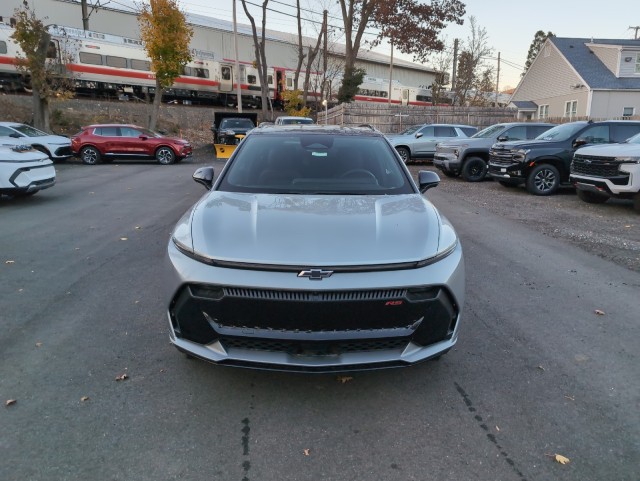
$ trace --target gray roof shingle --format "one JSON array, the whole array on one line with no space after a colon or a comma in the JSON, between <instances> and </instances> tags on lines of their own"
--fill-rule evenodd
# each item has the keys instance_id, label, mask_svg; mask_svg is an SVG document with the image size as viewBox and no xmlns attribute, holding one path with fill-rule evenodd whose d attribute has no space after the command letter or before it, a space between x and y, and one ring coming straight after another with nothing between
<instances>
[{"instance_id":1,"label":"gray roof shingle","mask_svg":"<svg viewBox=\"0 0 640 481\"><path fill-rule=\"evenodd\" d=\"M618 90L635 89L640 89L640 77L634 78L618 78L611 72L587 46L588 43L640 48L640 40L622 39L595 39L551 37L548 39L556 46L591 89L614 89Z\"/></svg>"}]
</instances>

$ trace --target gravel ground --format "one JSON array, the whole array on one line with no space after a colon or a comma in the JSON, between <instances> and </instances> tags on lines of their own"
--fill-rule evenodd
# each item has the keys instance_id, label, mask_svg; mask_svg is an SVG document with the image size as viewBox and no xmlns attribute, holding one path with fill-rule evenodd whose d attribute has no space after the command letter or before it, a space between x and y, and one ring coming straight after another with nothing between
<instances>
[{"instance_id":1,"label":"gravel ground","mask_svg":"<svg viewBox=\"0 0 640 481\"><path fill-rule=\"evenodd\" d=\"M561 239L597 256L609 260L636 272L640 272L640 214L635 211L631 201L609 199L607 203L599 205L588 204L578 199L573 188L562 189L559 194L547 197L529 195L523 187L507 188L491 180L475 183L469 183L460 178L447 178L432 166L427 164L422 165L410 164L409 168L417 179L418 170L433 170L439 173L441 180L438 190L457 196L474 208L487 210L494 214L525 223L545 235Z\"/></svg>"}]
</instances>

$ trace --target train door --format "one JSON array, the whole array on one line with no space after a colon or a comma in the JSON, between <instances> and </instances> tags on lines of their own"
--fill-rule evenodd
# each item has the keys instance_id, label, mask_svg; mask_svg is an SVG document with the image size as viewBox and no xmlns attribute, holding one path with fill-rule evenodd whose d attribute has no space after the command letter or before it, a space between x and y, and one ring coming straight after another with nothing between
<instances>
[{"instance_id":1,"label":"train door","mask_svg":"<svg viewBox=\"0 0 640 481\"><path fill-rule=\"evenodd\" d=\"M231 65L220 64L220 83L219 88L220 92L233 92L233 69Z\"/></svg>"},{"instance_id":2,"label":"train door","mask_svg":"<svg viewBox=\"0 0 640 481\"><path fill-rule=\"evenodd\" d=\"M409 104L410 94L410 89L406 88L403 88L401 91L401 103L404 107L405 106Z\"/></svg>"},{"instance_id":3,"label":"train door","mask_svg":"<svg viewBox=\"0 0 640 481\"><path fill-rule=\"evenodd\" d=\"M284 107L284 99L283 94L286 89L286 72L284 68L274 68L275 78L274 104L280 107Z\"/></svg>"}]
</instances>

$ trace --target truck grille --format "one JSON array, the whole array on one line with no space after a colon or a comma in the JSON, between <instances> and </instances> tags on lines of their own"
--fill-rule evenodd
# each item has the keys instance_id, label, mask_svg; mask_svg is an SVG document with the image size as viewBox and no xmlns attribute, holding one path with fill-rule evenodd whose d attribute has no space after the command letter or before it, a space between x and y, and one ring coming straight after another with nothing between
<instances>
[{"instance_id":1,"label":"truck grille","mask_svg":"<svg viewBox=\"0 0 640 481\"><path fill-rule=\"evenodd\" d=\"M619 177L625 173L620 173L618 169L620 162L613 160L609 157L591 156L575 154L571 166L571 174L585 175L587 176L604 178Z\"/></svg>"},{"instance_id":2,"label":"truck grille","mask_svg":"<svg viewBox=\"0 0 640 481\"><path fill-rule=\"evenodd\" d=\"M490 162L495 164L502 165L512 165L514 162L512 153L508 150L502 150L490 149Z\"/></svg>"}]
</instances>

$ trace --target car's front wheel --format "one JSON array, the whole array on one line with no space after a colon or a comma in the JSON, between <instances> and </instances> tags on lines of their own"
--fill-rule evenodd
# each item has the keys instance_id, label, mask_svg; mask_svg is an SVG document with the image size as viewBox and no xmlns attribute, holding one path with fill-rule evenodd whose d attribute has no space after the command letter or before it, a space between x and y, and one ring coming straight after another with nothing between
<instances>
[{"instance_id":1,"label":"car's front wheel","mask_svg":"<svg viewBox=\"0 0 640 481\"><path fill-rule=\"evenodd\" d=\"M605 202L609 199L609 195L599 194L595 192L582 190L578 189L577 194L578 198L585 202L593 204L600 204Z\"/></svg>"},{"instance_id":2,"label":"car's front wheel","mask_svg":"<svg viewBox=\"0 0 640 481\"><path fill-rule=\"evenodd\" d=\"M559 171L552 165L546 164L542 164L533 168L528 177L526 182L527 190L532 194L540 196L545 196L554 194L558 190L560 179Z\"/></svg>"},{"instance_id":3,"label":"car's front wheel","mask_svg":"<svg viewBox=\"0 0 640 481\"><path fill-rule=\"evenodd\" d=\"M168 147L160 147L156 152L156 159L160 164L165 165L173 164L175 162L176 156L172 149Z\"/></svg>"},{"instance_id":4,"label":"car's front wheel","mask_svg":"<svg viewBox=\"0 0 640 481\"><path fill-rule=\"evenodd\" d=\"M396 149L402 159L402 161L406 164L410 162L410 152L408 148L404 147L397 147Z\"/></svg>"},{"instance_id":5,"label":"car's front wheel","mask_svg":"<svg viewBox=\"0 0 640 481\"><path fill-rule=\"evenodd\" d=\"M96 148L91 146L88 146L81 149L80 154L81 159L83 163L89 165L93 165L98 164L101 160L101 154Z\"/></svg>"},{"instance_id":6,"label":"car's front wheel","mask_svg":"<svg viewBox=\"0 0 640 481\"><path fill-rule=\"evenodd\" d=\"M461 172L462 176L466 181L471 182L478 182L483 180L486 174L487 170L487 164L482 158L478 157L471 157L466 160L464 164Z\"/></svg>"}]
</instances>

